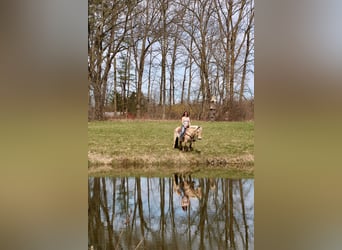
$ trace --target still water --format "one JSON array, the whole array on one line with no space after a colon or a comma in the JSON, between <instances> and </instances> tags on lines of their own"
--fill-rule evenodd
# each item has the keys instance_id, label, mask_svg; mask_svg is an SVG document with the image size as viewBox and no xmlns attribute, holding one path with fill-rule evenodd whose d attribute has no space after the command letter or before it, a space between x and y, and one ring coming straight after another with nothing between
<instances>
[{"instance_id":1,"label":"still water","mask_svg":"<svg viewBox=\"0 0 342 250\"><path fill-rule=\"evenodd\" d=\"M145 177L89 177L88 182L88 241L89 249L208 249L254 249L254 179L196 178L190 175L183 175L175 174L170 177L151 178Z\"/></svg>"}]
</instances>

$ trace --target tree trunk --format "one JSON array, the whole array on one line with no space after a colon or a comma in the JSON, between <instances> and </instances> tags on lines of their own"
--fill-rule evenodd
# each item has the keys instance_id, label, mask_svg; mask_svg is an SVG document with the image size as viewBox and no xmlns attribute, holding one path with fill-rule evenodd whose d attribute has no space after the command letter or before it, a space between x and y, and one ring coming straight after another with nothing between
<instances>
[{"instance_id":1,"label":"tree trunk","mask_svg":"<svg viewBox=\"0 0 342 250\"><path fill-rule=\"evenodd\" d=\"M239 102L240 106L242 105L243 97L244 97L245 81L246 76L247 72L247 67L250 50L250 42L251 42L250 38L251 28L254 16L254 12L252 8L251 12L248 27L246 31L247 35L246 44L246 49L243 67L243 69L241 83L239 97Z\"/></svg>"},{"instance_id":2,"label":"tree trunk","mask_svg":"<svg viewBox=\"0 0 342 250\"><path fill-rule=\"evenodd\" d=\"M184 72L182 84L181 91L181 101L180 101L182 105L184 102L184 98L185 84L187 71L189 59L187 59L186 62L186 64L184 68Z\"/></svg>"},{"instance_id":3,"label":"tree trunk","mask_svg":"<svg viewBox=\"0 0 342 250\"><path fill-rule=\"evenodd\" d=\"M116 58L114 58L113 61L113 66L114 74L113 79L114 83L113 98L113 106L114 112L117 112L117 99L116 95L117 83L117 72L116 74L117 70L116 63Z\"/></svg>"},{"instance_id":4,"label":"tree trunk","mask_svg":"<svg viewBox=\"0 0 342 250\"><path fill-rule=\"evenodd\" d=\"M150 113L149 106L150 108L151 94L151 89L152 73L153 56L152 46L151 48L150 55L149 67L148 74L148 92L147 96L148 108L148 113Z\"/></svg>"},{"instance_id":5,"label":"tree trunk","mask_svg":"<svg viewBox=\"0 0 342 250\"><path fill-rule=\"evenodd\" d=\"M175 78L175 66L177 58L176 55L178 43L177 41L178 39L177 35L174 39L172 57L171 67L170 72L170 97L169 99L170 109L172 104L173 105L175 103L174 94L174 84ZM178 28L176 31L176 35L178 32Z\"/></svg>"},{"instance_id":6,"label":"tree trunk","mask_svg":"<svg viewBox=\"0 0 342 250\"><path fill-rule=\"evenodd\" d=\"M161 4L162 21L163 23L162 34L161 48L162 52L161 67L161 75L162 95L162 99L163 97L162 104L163 106L162 119L165 119L165 115L166 97L166 61L168 45L167 41L166 20L167 3L163 0Z\"/></svg>"},{"instance_id":7,"label":"tree trunk","mask_svg":"<svg viewBox=\"0 0 342 250\"><path fill-rule=\"evenodd\" d=\"M192 62L193 64L192 60L193 61L190 55L189 60L190 60L189 67L189 75L188 86L187 97L187 101L188 105L190 103L191 93L192 77Z\"/></svg>"},{"instance_id":8,"label":"tree trunk","mask_svg":"<svg viewBox=\"0 0 342 250\"><path fill-rule=\"evenodd\" d=\"M101 100L102 100L101 95L101 89L96 85L94 88L94 92L95 108L95 119L98 120L103 120L103 108Z\"/></svg>"}]
</instances>

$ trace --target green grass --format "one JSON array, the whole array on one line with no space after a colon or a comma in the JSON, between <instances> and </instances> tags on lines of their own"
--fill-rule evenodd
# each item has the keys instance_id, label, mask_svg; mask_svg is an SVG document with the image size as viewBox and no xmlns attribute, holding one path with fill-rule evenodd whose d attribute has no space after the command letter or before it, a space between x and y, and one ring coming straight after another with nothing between
<instances>
[{"instance_id":1,"label":"green grass","mask_svg":"<svg viewBox=\"0 0 342 250\"><path fill-rule=\"evenodd\" d=\"M183 152L177 149L173 149L173 131L179 125L179 121L135 121L120 120L116 121L88 122L88 154L89 168L94 170L105 163L115 169L119 169L134 172L134 169L141 171L165 171L169 169L177 168L186 170L198 168L215 170L220 169L230 169L253 172L254 160L254 122L214 122L192 121L192 125L199 125L203 127L202 140L196 142L193 146L194 150L190 152Z\"/></svg>"}]
</instances>

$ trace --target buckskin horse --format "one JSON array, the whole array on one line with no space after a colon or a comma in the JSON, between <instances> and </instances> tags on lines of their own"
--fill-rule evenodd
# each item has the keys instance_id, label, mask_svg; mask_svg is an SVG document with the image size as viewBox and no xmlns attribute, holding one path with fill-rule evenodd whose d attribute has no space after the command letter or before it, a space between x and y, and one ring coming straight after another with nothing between
<instances>
[{"instance_id":1,"label":"buckskin horse","mask_svg":"<svg viewBox=\"0 0 342 250\"><path fill-rule=\"evenodd\" d=\"M173 147L175 148L179 148L180 150L187 151L192 149L192 143L196 141L197 140L201 140L202 138L202 127L193 125L186 129L185 134L184 132L183 140L181 141L179 140L180 130L181 132L181 127L177 127L174 131L174 143Z\"/></svg>"}]
</instances>

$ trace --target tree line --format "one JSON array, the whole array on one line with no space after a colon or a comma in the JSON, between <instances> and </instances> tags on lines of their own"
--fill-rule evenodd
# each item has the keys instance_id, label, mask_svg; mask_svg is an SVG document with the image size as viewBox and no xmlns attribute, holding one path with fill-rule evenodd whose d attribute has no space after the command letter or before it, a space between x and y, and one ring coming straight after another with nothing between
<instances>
[{"instance_id":1,"label":"tree line","mask_svg":"<svg viewBox=\"0 0 342 250\"><path fill-rule=\"evenodd\" d=\"M138 118L153 113L156 118L171 118L176 109L191 109L198 119L207 119L211 101L217 103L217 117L230 120L239 119L249 119L253 118L254 96L248 85L254 73L254 0L178 0L174 1L164 0L88 0L88 80L89 116L97 120L102 120L105 110L133 113Z\"/></svg>"}]
</instances>

